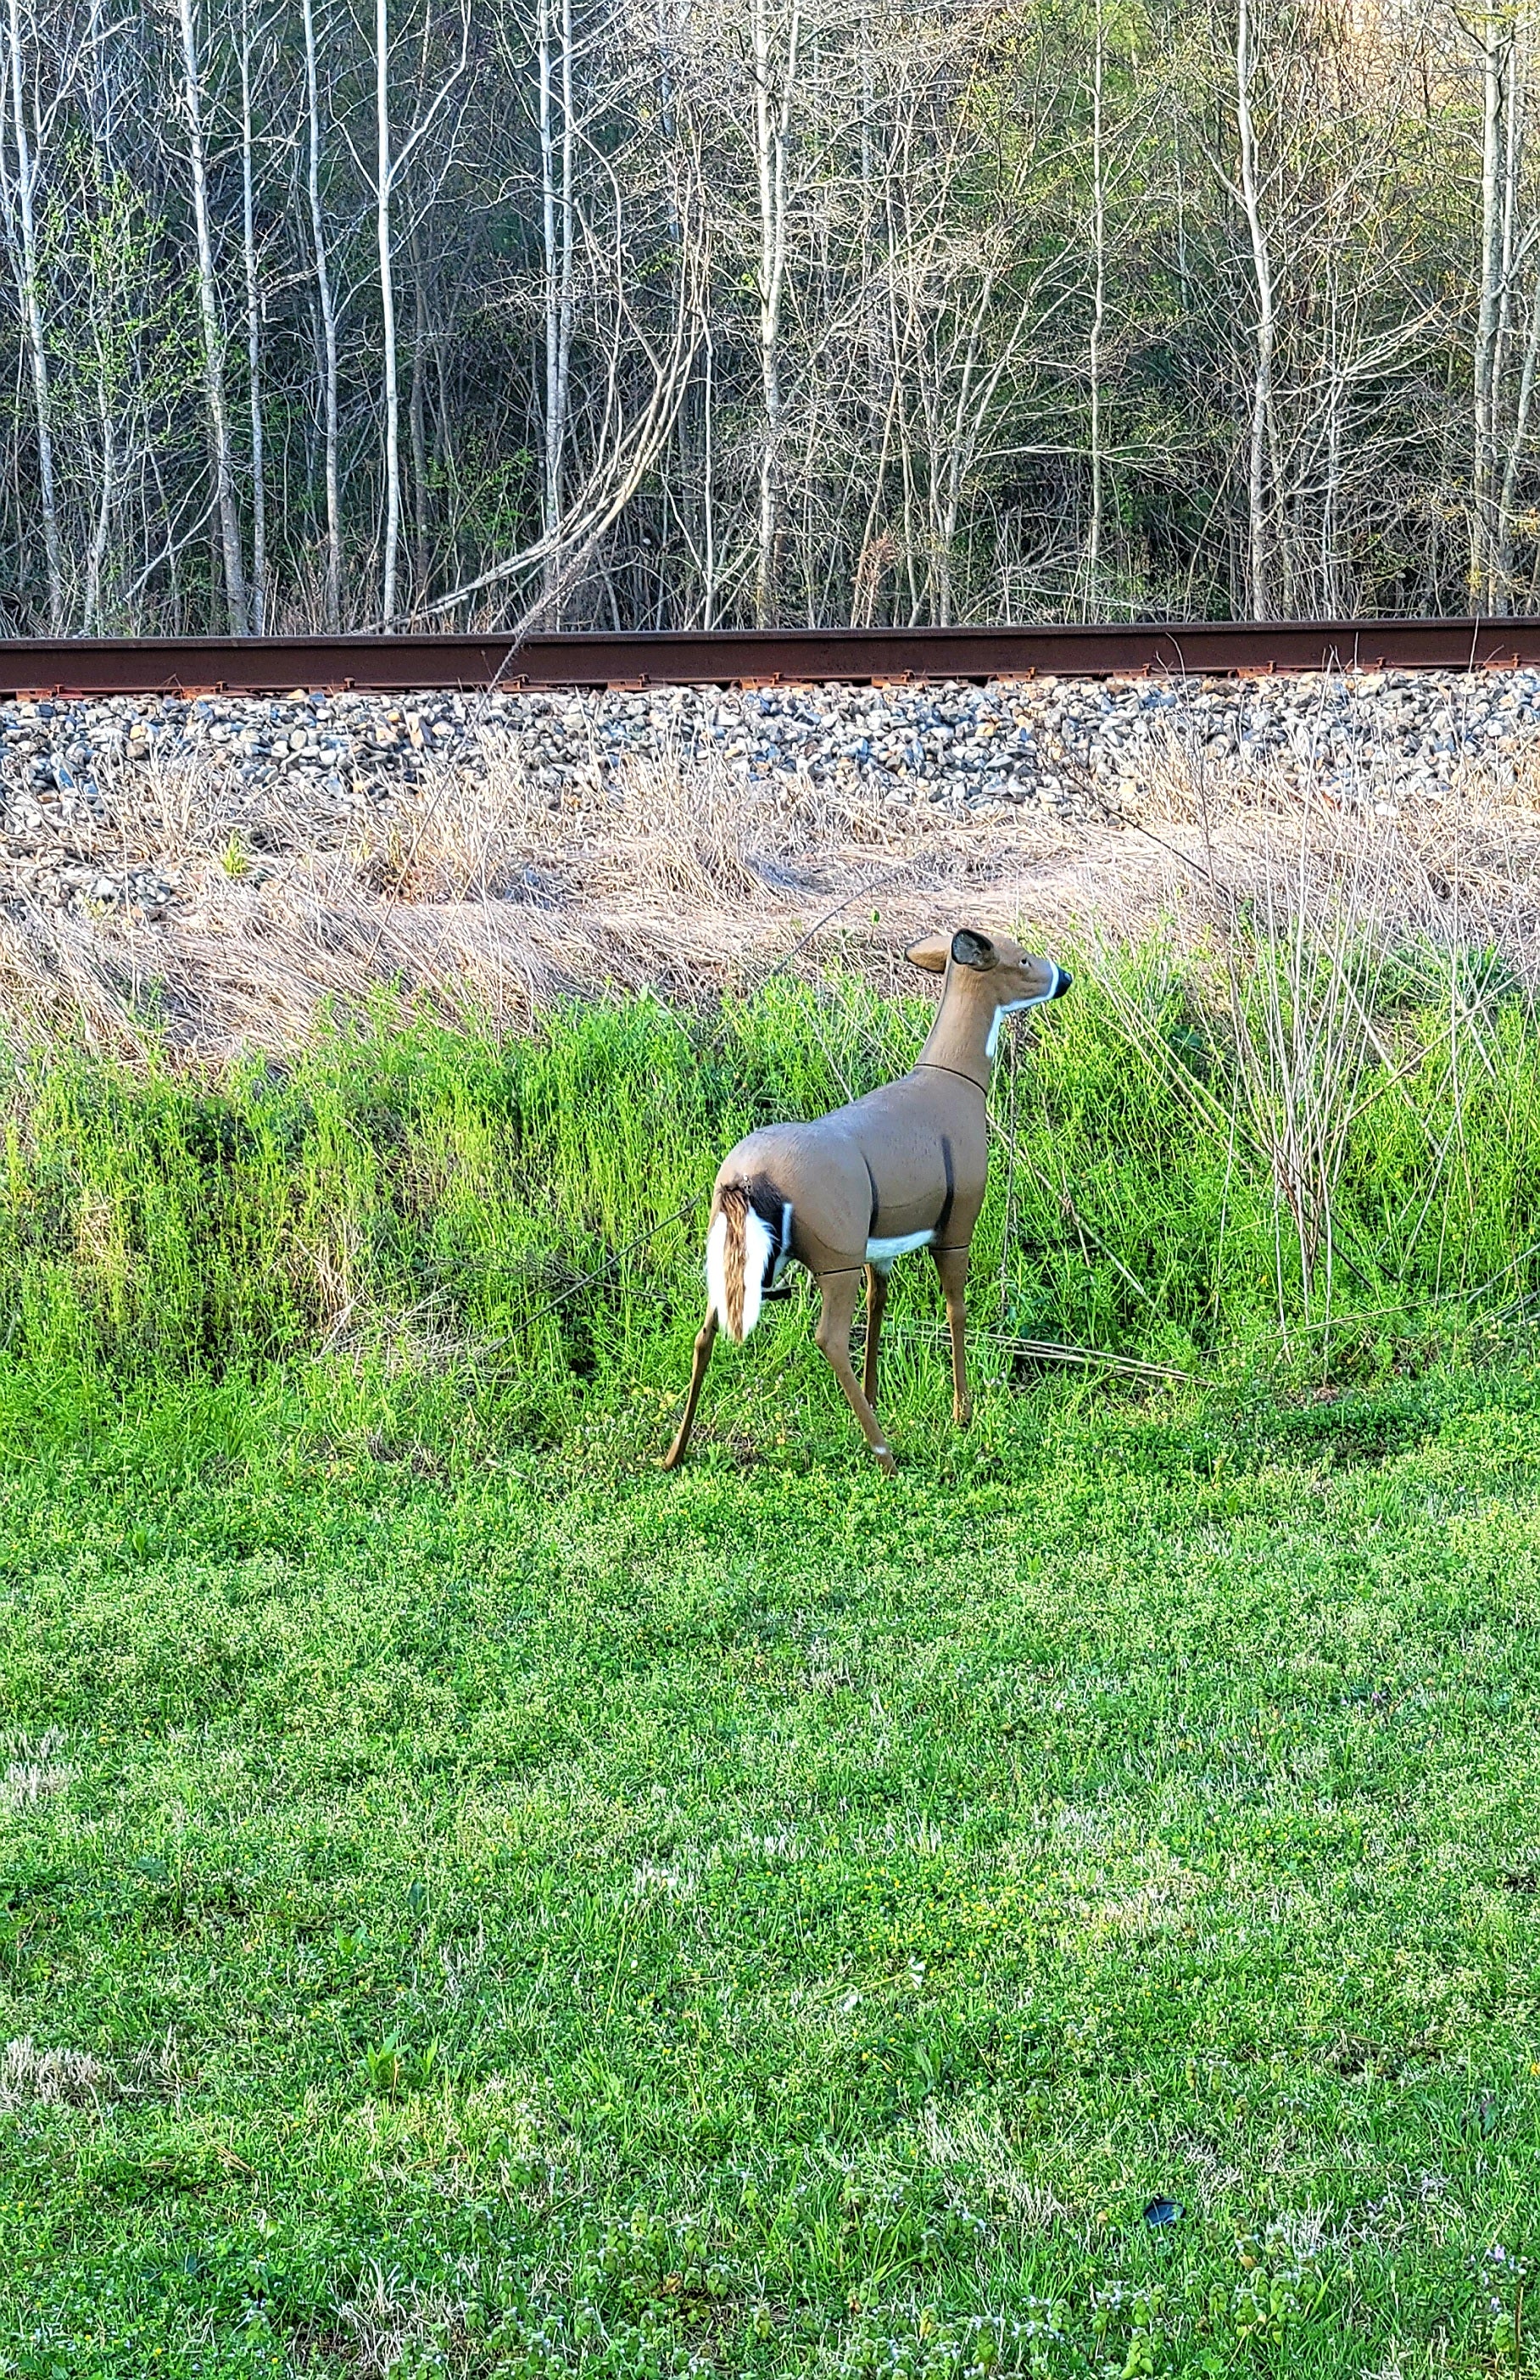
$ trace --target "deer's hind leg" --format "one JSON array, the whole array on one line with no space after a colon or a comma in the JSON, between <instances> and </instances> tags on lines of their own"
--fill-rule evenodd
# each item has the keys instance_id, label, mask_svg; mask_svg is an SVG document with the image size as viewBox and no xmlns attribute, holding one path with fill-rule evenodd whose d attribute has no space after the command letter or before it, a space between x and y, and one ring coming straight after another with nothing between
<instances>
[{"instance_id":1,"label":"deer's hind leg","mask_svg":"<svg viewBox=\"0 0 1540 2380\"><path fill-rule=\"evenodd\" d=\"M941 1285L950 1333L953 1390L953 1418L955 1426L965 1428L972 1419L972 1407L966 1381L965 1340L965 1287L969 1252L966 1247L934 1247L932 1253Z\"/></svg>"},{"instance_id":2,"label":"deer's hind leg","mask_svg":"<svg viewBox=\"0 0 1540 2380\"><path fill-rule=\"evenodd\" d=\"M857 1379L850 1358L850 1341L861 1281L860 1268L820 1274L821 1310L815 1335L816 1342L834 1373L879 1463L891 1475L897 1468L870 1403Z\"/></svg>"},{"instance_id":3,"label":"deer's hind leg","mask_svg":"<svg viewBox=\"0 0 1540 2380\"><path fill-rule=\"evenodd\" d=\"M866 1399L874 1409L877 1392L879 1347L888 1292L888 1274L885 1268L868 1264L866 1272L867 1297L866 1337L863 1376L863 1389Z\"/></svg>"},{"instance_id":4,"label":"deer's hind leg","mask_svg":"<svg viewBox=\"0 0 1540 2380\"><path fill-rule=\"evenodd\" d=\"M679 1464L687 1448L702 1386L718 1328L717 1317L713 1307L709 1312L695 1342L693 1369L684 1413L674 1439L661 1464L662 1469L672 1470Z\"/></svg>"}]
</instances>

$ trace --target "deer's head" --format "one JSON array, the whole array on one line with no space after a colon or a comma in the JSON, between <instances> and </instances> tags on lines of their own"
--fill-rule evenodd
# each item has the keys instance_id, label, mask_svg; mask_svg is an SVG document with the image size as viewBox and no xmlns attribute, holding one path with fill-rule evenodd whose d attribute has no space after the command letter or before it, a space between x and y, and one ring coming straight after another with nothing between
<instances>
[{"instance_id":1,"label":"deer's head","mask_svg":"<svg viewBox=\"0 0 1540 2380\"><path fill-rule=\"evenodd\" d=\"M1071 989L1073 978L1053 961L1026 952L1013 940L964 927L950 936L937 933L910 946L905 955L927 971L945 974L942 1009L961 1008L970 1027L982 1032L984 1057L994 1057L1001 1017L1059 998Z\"/></svg>"}]
</instances>

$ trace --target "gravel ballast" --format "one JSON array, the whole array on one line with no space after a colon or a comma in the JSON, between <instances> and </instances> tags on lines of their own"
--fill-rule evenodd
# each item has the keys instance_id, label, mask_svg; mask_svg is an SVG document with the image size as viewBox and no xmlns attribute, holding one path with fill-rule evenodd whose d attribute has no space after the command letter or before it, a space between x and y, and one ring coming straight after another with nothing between
<instances>
[{"instance_id":1,"label":"gravel ballast","mask_svg":"<svg viewBox=\"0 0 1540 2380\"><path fill-rule=\"evenodd\" d=\"M1474 765L1498 787L1524 764L1540 735L1540 670L1467 674L1421 672L1181 682L1052 680L1005 683L545 693L378 695L301 691L278 700L222 697L8 701L0 706L0 901L95 913L111 908L156 923L184 897L176 869L136 863L126 819L176 775L209 773L229 790L242 842L251 849L342 849L417 800L423 782L448 764L473 775L511 762L557 807L572 799L622 801L627 767L650 760L712 766L772 783L779 774L911 812L928 804L982 818L1025 812L1070 827L1135 816L1160 768L1179 753L1226 778L1262 769L1275 784L1306 780L1334 801L1399 806L1438 797Z\"/></svg>"}]
</instances>

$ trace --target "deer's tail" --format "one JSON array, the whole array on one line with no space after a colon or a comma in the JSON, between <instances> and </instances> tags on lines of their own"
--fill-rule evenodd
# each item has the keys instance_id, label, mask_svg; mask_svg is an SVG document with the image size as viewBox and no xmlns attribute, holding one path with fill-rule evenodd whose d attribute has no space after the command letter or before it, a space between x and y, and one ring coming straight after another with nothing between
<instances>
[{"instance_id":1,"label":"deer's tail","mask_svg":"<svg viewBox=\"0 0 1540 2380\"><path fill-rule=\"evenodd\" d=\"M791 1211L788 1206L760 1195L756 1184L731 1183L721 1185L715 1196L707 1243L706 1266L709 1307L730 1338L740 1344L753 1330L759 1317L762 1296L782 1266L789 1244Z\"/></svg>"}]
</instances>

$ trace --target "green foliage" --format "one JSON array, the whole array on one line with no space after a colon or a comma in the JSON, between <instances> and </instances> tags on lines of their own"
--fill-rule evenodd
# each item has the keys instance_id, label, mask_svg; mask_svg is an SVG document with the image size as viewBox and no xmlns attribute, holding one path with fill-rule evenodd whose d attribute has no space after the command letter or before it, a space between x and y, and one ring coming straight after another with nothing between
<instances>
[{"instance_id":1,"label":"green foliage","mask_svg":"<svg viewBox=\"0 0 1540 2380\"><path fill-rule=\"evenodd\" d=\"M14 1066L0 1172L0 2374L660 2375L704 2370L920 2380L1532 2371L1527 2292L1540 2216L1533 2156L1540 1382L1525 1366L1446 1363L1532 1294L1535 1072L1529 1011L1479 971L1462 988L1485 1059L1463 1074L1420 957L1384 978L1382 1080L1358 1083L1332 1220L1370 1314L1311 1330L1266 1148L1236 1129L1247 1008L1156 949L1060 1004L999 1085L1003 1147L978 1247L976 1422L951 1429L923 1264L903 1269L884 1401L904 1462L895 1483L876 1475L794 1310L713 1369L697 1456L680 1475L656 1470L698 1313L701 1203L721 1148L758 1120L819 1109L912 1057L929 1006L783 981L702 1018L640 1002L564 1012L521 1041L448 1033L384 1011L284 1066L134 1073L81 1054ZM1033 1376L1028 1331L1218 1375L1203 1389Z\"/></svg>"},{"instance_id":2,"label":"green foliage","mask_svg":"<svg viewBox=\"0 0 1540 2380\"><path fill-rule=\"evenodd\" d=\"M522 1445L498 1399L329 1364L252 1380L109 1387L59 1366L0 1373L0 2371L113 2380L127 2374L635 2374L1192 2375L1358 2380L1364 2372L1532 2371L1525 2289L1539 2223L1533 2001L1540 1599L1540 1382L1530 1371L1435 1372L1320 1405L1213 1392L1128 1403L1056 1383L986 1397L973 1435L929 1427L891 1484L822 1415L815 1462L742 1463L719 1444L676 1477L655 1470L652 1416L617 1390L554 1449Z\"/></svg>"},{"instance_id":3,"label":"green foliage","mask_svg":"<svg viewBox=\"0 0 1540 2380\"><path fill-rule=\"evenodd\" d=\"M0 1332L16 1362L68 1362L93 1378L218 1376L331 1349L441 1372L466 1366L561 1428L583 1397L624 1381L653 1394L677 1385L698 1318L704 1200L721 1153L747 1128L776 1116L815 1113L908 1062L926 1027L927 1002L881 1001L856 979L813 988L783 979L707 1017L674 1014L652 1001L558 1011L534 1038L494 1042L382 1012L281 1067L249 1062L220 1074L139 1073L82 1054L15 1066L0 1180ZM1207 1372L1239 1361L1359 1375L1522 1313L1534 1287L1540 1188L1540 1083L1534 1014L1516 992L1474 977L1460 996L1476 1038L1462 1062L1423 960L1387 972L1371 1062L1341 1084L1339 1148L1316 1190L1280 1176L1288 1118L1257 1117L1236 1035L1253 1030L1246 1003L1227 1014L1200 972L1155 946L1110 976L1090 970L997 1076L991 1191L976 1243L971 1306L986 1369L1005 1377L1031 1359L1005 1342L1025 1339ZM934 1402L936 1293L919 1258L894 1275L891 1393L903 1411ZM802 1390L819 1375L796 1299L767 1318L750 1354L713 1377L712 1403L768 1374ZM1308 1208L1308 1235L1286 1209L1284 1192Z\"/></svg>"}]
</instances>

